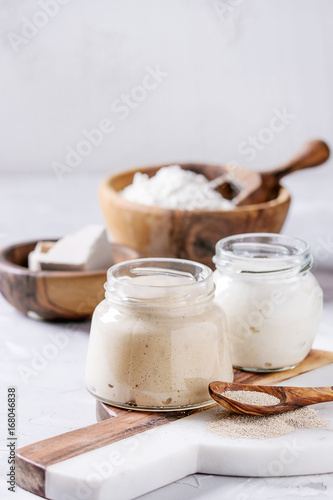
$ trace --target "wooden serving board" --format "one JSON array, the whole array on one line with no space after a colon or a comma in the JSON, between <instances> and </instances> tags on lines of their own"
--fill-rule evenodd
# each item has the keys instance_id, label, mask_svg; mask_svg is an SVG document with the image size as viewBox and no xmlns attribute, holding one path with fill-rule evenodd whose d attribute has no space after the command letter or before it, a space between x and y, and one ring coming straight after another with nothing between
<instances>
[{"instance_id":1,"label":"wooden serving board","mask_svg":"<svg viewBox=\"0 0 333 500\"><path fill-rule=\"evenodd\" d=\"M78 498L89 500L109 500L111 490L113 498L131 499L195 472L215 474L261 476L288 475L333 472L333 429L300 429L290 435L277 438L261 440L229 439L214 435L206 429L220 408L216 407L184 412L154 412L128 411L97 402L97 415L98 423L32 444L18 450L16 454L16 469L17 485L33 493L52 500L74 500ZM327 380L323 382L325 368L317 369L333 363L333 353L324 351L312 350L306 359L294 369L282 372L259 374L235 371L235 382L272 385L314 370L309 376L311 381L302 382L297 385L332 385ZM333 365L326 367L333 378ZM301 439L301 443L296 444L295 435ZM281 457L289 453L290 457L285 459ZM271 468L266 464L273 464Z\"/></svg>"}]
</instances>

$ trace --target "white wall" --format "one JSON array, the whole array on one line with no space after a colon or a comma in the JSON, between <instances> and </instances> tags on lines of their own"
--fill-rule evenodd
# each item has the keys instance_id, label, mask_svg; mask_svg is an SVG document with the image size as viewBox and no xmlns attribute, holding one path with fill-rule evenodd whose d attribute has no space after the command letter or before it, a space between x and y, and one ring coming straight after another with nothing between
<instances>
[{"instance_id":1,"label":"white wall","mask_svg":"<svg viewBox=\"0 0 333 500\"><path fill-rule=\"evenodd\" d=\"M190 160L222 163L233 159L245 166L261 169L272 166L291 156L306 139L318 137L331 141L333 130L333 53L333 2L328 0L31 0L0 0L1 13L0 28L0 170L4 172L41 172L55 175L54 162L62 163L67 170L109 172L135 165ZM99 136L100 145L94 146L86 157L75 159L77 166L66 164L66 148L76 148L84 136L83 131L96 128L105 117L112 122L113 131ZM158 67L167 74L154 90L143 91L135 88L143 82L151 87L153 80L146 77L148 68ZM267 143L259 142L260 151L252 150L256 157L245 152L247 137L257 135ZM132 92L134 96L128 115L116 100ZM277 110L292 115L283 126L273 119ZM279 130L261 132L270 125ZM31 21L41 27L34 28Z\"/></svg>"}]
</instances>

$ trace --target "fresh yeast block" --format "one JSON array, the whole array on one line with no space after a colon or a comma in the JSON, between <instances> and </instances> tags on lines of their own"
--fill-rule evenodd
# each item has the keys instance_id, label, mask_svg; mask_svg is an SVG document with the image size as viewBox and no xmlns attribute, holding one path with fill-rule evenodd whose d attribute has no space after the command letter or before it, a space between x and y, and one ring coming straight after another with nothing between
<instances>
[{"instance_id":1,"label":"fresh yeast block","mask_svg":"<svg viewBox=\"0 0 333 500\"><path fill-rule=\"evenodd\" d=\"M109 241L104 227L99 225L89 225L78 231L59 240L46 252L41 252L33 257L34 266L37 258L41 270L88 271L102 270L106 269L112 265L111 243Z\"/></svg>"},{"instance_id":2,"label":"fresh yeast block","mask_svg":"<svg viewBox=\"0 0 333 500\"><path fill-rule=\"evenodd\" d=\"M50 250L52 246L54 246L55 242L49 241L39 241L33 251L29 253L28 258L28 266L31 271L39 271L41 270L40 261L42 259L42 255L44 255Z\"/></svg>"}]
</instances>

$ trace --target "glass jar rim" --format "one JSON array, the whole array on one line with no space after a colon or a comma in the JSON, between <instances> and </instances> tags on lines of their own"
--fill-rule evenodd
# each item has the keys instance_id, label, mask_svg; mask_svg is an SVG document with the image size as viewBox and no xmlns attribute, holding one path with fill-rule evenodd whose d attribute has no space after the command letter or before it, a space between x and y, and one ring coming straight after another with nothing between
<instances>
[{"instance_id":1,"label":"glass jar rim","mask_svg":"<svg viewBox=\"0 0 333 500\"><path fill-rule=\"evenodd\" d=\"M148 305L162 305L166 303L170 304L174 302L178 304L182 305L184 301L192 300L196 303L200 302L208 297L215 289L212 270L206 265L193 261L183 259L155 257L153 258L143 258L125 261L114 265L108 269L107 276L107 281L104 286L106 291L105 295L106 299L135 304ZM135 282L133 278L138 278L144 276L157 276L171 276L175 278L186 278L180 283L155 283Z\"/></svg>"},{"instance_id":2,"label":"glass jar rim","mask_svg":"<svg viewBox=\"0 0 333 500\"><path fill-rule=\"evenodd\" d=\"M258 274L268 274L294 271L298 273L308 271L312 266L312 258L309 246L304 240L295 237L273 233L246 233L229 236L218 241L216 245L216 251L213 261L218 269L228 269L233 272L237 273Z\"/></svg>"}]
</instances>

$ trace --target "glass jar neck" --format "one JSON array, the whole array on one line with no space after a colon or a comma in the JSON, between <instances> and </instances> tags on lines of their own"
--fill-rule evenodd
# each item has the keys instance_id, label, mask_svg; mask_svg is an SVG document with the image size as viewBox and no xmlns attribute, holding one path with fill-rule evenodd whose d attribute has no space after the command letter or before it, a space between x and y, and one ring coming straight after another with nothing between
<instances>
[{"instance_id":1,"label":"glass jar neck","mask_svg":"<svg viewBox=\"0 0 333 500\"><path fill-rule=\"evenodd\" d=\"M312 259L309 247L306 242L297 238L271 233L251 233L227 237L219 241L216 245L216 253L213 260L218 270L226 274L241 275L245 277L259 278L261 279L266 276L269 278L281 276L294 276L300 274L304 274L310 270L312 266Z\"/></svg>"},{"instance_id":2,"label":"glass jar neck","mask_svg":"<svg viewBox=\"0 0 333 500\"><path fill-rule=\"evenodd\" d=\"M207 266L187 260L162 258L148 258L123 262L113 266L108 270L107 277L105 298L109 301L125 305L125 304L135 307L152 307L156 308L169 307L179 308L201 304L213 298L215 289L212 271Z\"/></svg>"}]
</instances>

